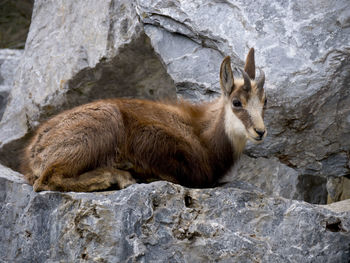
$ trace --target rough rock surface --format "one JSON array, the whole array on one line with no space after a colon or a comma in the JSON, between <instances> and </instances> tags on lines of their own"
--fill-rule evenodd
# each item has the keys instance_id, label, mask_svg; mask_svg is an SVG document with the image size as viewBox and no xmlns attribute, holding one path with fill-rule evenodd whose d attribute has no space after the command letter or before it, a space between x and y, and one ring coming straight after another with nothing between
<instances>
[{"instance_id":1,"label":"rough rock surface","mask_svg":"<svg viewBox=\"0 0 350 263\"><path fill-rule=\"evenodd\" d=\"M277 158L264 158L262 157L254 158L247 156L242 156L241 160L234 168L232 172L227 177L222 180L224 182L229 182L233 180L240 180L251 184L265 192L266 194L279 196L290 199L302 200L313 203L325 203L324 197L327 196L326 181L324 178L308 176L308 177L301 175L294 169L282 163L281 164ZM348 198L339 198L338 196L329 201L343 200ZM343 186L342 182L335 182L335 185L339 186ZM343 187L337 191L342 195L343 193ZM332 189L335 187L331 186L328 188Z\"/></svg>"},{"instance_id":2,"label":"rough rock surface","mask_svg":"<svg viewBox=\"0 0 350 263\"><path fill-rule=\"evenodd\" d=\"M336 182L345 180L333 180L350 174L349 162L350 134L350 99L348 85L350 78L350 48L349 1L343 0L334 2L276 1L267 3L251 1L216 1L200 0L196 1L122 0L111 0L102 2L86 1L63 2L37 0L34 6L32 22L26 45L25 53L15 77L15 84L9 98L9 103L0 125L0 161L14 169L18 168L18 154L28 137L28 133L43 120L64 109L99 98L122 96L134 96L150 98L175 97L175 88L178 95L195 101L213 99L219 92L218 69L224 55L231 55L234 66L240 66L249 47L256 47L256 64L263 68L267 76L266 87L269 102L266 117L269 135L265 143L259 146L248 147L247 153L252 157L273 158L274 169L280 166L277 160L293 169L303 181L308 182L310 191L318 191L320 181L325 187L327 178ZM333 193L338 185L328 183L328 190ZM309 202L320 202L319 198L310 198ZM320 198L325 202L325 195Z\"/></svg>"},{"instance_id":3,"label":"rough rock surface","mask_svg":"<svg viewBox=\"0 0 350 263\"><path fill-rule=\"evenodd\" d=\"M312 205L304 202L290 200L279 197L269 197L252 189L246 190L230 186L205 190L188 189L166 182L133 185L124 190L98 193L64 193L50 192L34 193L29 185L23 183L19 174L0 166L0 261L11 262L193 262L347 262L350 256L350 200L336 203L329 206Z\"/></svg>"},{"instance_id":4,"label":"rough rock surface","mask_svg":"<svg viewBox=\"0 0 350 263\"><path fill-rule=\"evenodd\" d=\"M343 200L350 199L350 180L348 176L347 177L343 176L345 177L332 177L328 178L326 188L327 186L328 194L328 198L327 203L330 203L335 202L339 200Z\"/></svg>"},{"instance_id":5,"label":"rough rock surface","mask_svg":"<svg viewBox=\"0 0 350 263\"><path fill-rule=\"evenodd\" d=\"M23 52L22 50L4 49L0 50L0 122L1 120L7 103L7 99L13 85L14 76L16 69L18 65Z\"/></svg>"}]
</instances>

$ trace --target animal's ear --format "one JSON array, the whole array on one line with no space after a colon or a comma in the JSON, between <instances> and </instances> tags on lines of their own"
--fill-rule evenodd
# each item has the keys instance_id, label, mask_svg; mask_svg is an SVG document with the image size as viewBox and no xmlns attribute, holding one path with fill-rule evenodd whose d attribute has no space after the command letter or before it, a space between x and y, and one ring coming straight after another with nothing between
<instances>
[{"instance_id":1,"label":"animal's ear","mask_svg":"<svg viewBox=\"0 0 350 263\"><path fill-rule=\"evenodd\" d=\"M229 56L226 56L223 61L221 65L220 72L220 80L221 88L224 94L227 96L232 92L234 85L234 79L231 67L231 61Z\"/></svg>"},{"instance_id":2,"label":"animal's ear","mask_svg":"<svg viewBox=\"0 0 350 263\"><path fill-rule=\"evenodd\" d=\"M255 79L255 63L254 52L254 48L251 48L249 51L247 56L246 59L244 70L248 75L250 78L251 79Z\"/></svg>"}]
</instances>

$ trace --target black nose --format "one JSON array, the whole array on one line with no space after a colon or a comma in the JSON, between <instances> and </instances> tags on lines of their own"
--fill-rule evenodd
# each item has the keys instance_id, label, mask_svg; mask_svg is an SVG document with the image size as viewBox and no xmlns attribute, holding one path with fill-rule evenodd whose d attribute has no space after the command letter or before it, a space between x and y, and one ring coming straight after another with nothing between
<instances>
[{"instance_id":1,"label":"black nose","mask_svg":"<svg viewBox=\"0 0 350 263\"><path fill-rule=\"evenodd\" d=\"M265 132L265 130L254 129L255 131L259 136L261 138L264 136Z\"/></svg>"}]
</instances>

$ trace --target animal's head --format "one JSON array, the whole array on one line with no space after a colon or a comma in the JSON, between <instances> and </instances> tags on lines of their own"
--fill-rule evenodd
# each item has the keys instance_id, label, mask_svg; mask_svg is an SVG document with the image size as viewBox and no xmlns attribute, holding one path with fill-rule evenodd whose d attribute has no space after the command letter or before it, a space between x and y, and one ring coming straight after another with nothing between
<instances>
[{"instance_id":1,"label":"animal's head","mask_svg":"<svg viewBox=\"0 0 350 263\"><path fill-rule=\"evenodd\" d=\"M250 140L255 143L261 143L266 136L267 132L263 119L266 102L266 98L263 86L264 86L265 78L264 72L260 70L259 78L255 81L255 67L254 50L252 47L247 56L244 70L240 70L241 78L234 78L231 67L230 57L226 56L221 65L220 72L220 81L225 107L225 129L227 134L234 140L234 138L241 138L243 137Z\"/></svg>"}]
</instances>

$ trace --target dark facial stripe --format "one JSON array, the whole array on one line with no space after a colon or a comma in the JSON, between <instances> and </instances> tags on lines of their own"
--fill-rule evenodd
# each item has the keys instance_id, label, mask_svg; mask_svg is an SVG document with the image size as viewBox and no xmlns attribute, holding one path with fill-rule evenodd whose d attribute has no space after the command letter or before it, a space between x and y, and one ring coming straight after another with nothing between
<instances>
[{"instance_id":1,"label":"dark facial stripe","mask_svg":"<svg viewBox=\"0 0 350 263\"><path fill-rule=\"evenodd\" d=\"M245 109L241 109L237 110L238 109L233 109L233 110L236 115L242 122L247 129L253 125L253 123L249 113Z\"/></svg>"}]
</instances>

